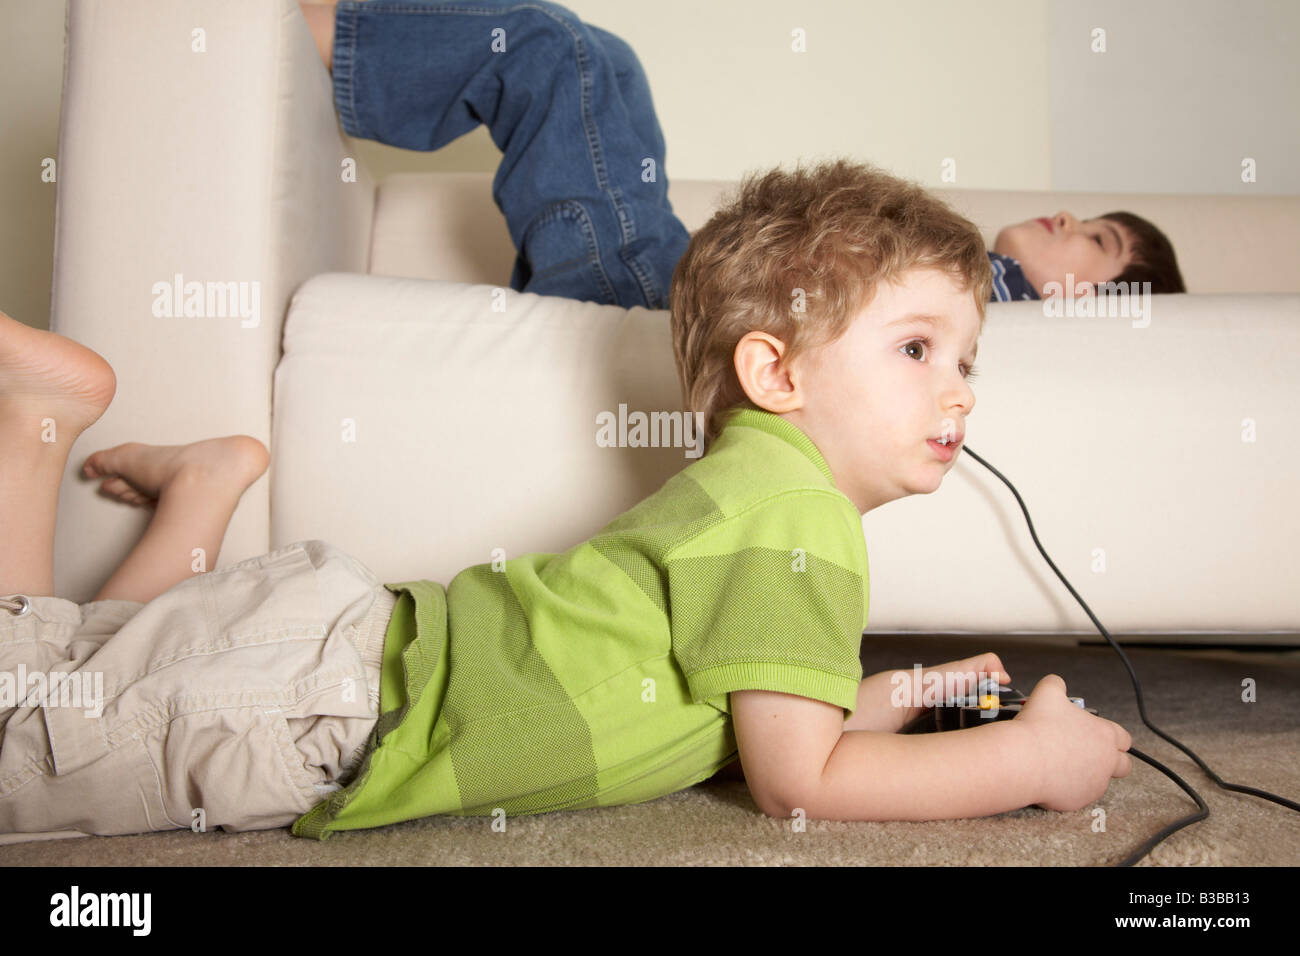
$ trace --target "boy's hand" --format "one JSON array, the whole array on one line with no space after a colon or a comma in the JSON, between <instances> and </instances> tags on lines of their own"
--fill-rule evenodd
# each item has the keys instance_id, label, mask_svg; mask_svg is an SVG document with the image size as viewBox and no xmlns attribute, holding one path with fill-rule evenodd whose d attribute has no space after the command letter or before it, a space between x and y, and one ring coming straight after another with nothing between
<instances>
[{"instance_id":1,"label":"boy's hand","mask_svg":"<svg viewBox=\"0 0 1300 956\"><path fill-rule=\"evenodd\" d=\"M996 678L1000 686L1010 684L1010 675L1006 673L998 655L989 651L975 656L938 665L933 668L927 668L923 673L931 671L937 671L945 674L944 697L950 697L957 694L966 695L978 694L978 680L982 675ZM975 682L971 683L967 678L969 674L974 674Z\"/></svg>"},{"instance_id":2,"label":"boy's hand","mask_svg":"<svg viewBox=\"0 0 1300 956\"><path fill-rule=\"evenodd\" d=\"M1001 685L1009 684L1011 679L996 653L988 652L922 669L920 692L924 695L937 679L942 679L942 692L937 689L932 693L943 699L959 694L975 694L978 690L978 681L981 675L995 677ZM863 724L862 729L887 729L891 732L897 732L926 711L928 697L917 700L909 693L902 696L910 702L906 707L891 706L887 727ZM914 672L910 670L898 670L874 675L871 680L881 679L881 690L892 701L899 688L894 680L905 680L910 691ZM937 673L939 678L928 676Z\"/></svg>"},{"instance_id":3,"label":"boy's hand","mask_svg":"<svg viewBox=\"0 0 1300 956\"><path fill-rule=\"evenodd\" d=\"M1120 724L1086 712L1068 699L1064 680L1054 673L1040 680L1013 722L1029 731L1041 776L1037 806L1058 811L1073 811L1087 806L1104 795L1111 779L1125 777L1132 771L1132 758L1125 752L1131 747L1131 736Z\"/></svg>"}]
</instances>

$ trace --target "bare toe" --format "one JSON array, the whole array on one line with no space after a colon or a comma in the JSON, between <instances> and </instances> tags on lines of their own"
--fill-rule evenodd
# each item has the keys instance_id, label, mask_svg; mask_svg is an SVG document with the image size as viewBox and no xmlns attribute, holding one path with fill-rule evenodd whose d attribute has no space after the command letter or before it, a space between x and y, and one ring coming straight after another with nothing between
<instances>
[{"instance_id":1,"label":"bare toe","mask_svg":"<svg viewBox=\"0 0 1300 956\"><path fill-rule=\"evenodd\" d=\"M104 479L101 484L101 490L104 494L133 505L142 505L151 500L134 489L125 479L115 476L111 476Z\"/></svg>"},{"instance_id":2,"label":"bare toe","mask_svg":"<svg viewBox=\"0 0 1300 956\"><path fill-rule=\"evenodd\" d=\"M90 478L109 476L120 474L123 469L122 463L123 453L137 443L128 443L110 448L98 450L88 457L83 467L84 474Z\"/></svg>"}]
</instances>

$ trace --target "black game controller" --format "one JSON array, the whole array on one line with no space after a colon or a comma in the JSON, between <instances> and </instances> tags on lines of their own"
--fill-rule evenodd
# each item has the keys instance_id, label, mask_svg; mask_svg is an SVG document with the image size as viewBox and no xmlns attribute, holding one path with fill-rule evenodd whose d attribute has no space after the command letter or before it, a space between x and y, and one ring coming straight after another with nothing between
<instances>
[{"instance_id":1,"label":"black game controller","mask_svg":"<svg viewBox=\"0 0 1300 956\"><path fill-rule=\"evenodd\" d=\"M920 715L899 732L905 734L950 731L976 726L987 721L1012 719L1020 713L1027 697L1012 687L1001 686L994 678L985 678L980 681L977 695L952 696ZM1090 714L1097 715L1097 710L1085 706L1084 698L1070 697L1071 701Z\"/></svg>"}]
</instances>

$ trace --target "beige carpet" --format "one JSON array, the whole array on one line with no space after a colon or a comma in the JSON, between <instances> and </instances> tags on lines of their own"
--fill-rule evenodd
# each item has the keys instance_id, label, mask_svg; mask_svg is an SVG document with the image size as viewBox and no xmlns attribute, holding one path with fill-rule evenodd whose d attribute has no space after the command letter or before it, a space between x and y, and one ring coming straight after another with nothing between
<instances>
[{"instance_id":1,"label":"beige carpet","mask_svg":"<svg viewBox=\"0 0 1300 956\"><path fill-rule=\"evenodd\" d=\"M1109 865L1118 862L1167 824L1195 811L1195 804L1172 780L1137 759L1131 776L1113 782L1098 805L1106 810L1106 832L1093 832L1090 809L1069 813L1026 809L975 820L881 823L808 821L806 832L794 832L789 822L762 816L742 782L711 782L641 805L512 818L505 833L492 832L487 818L434 817L375 830L337 834L325 843L296 839L285 830L237 834L174 832L134 836L85 838L0 846L0 866L43 865L99 866L562 865L927 865ZM1169 837L1138 866L1292 866L1300 864L1300 814L1271 802L1218 789L1187 756L1142 725L1127 672L1112 648L1017 638L994 640L947 636L885 636L868 633L862 654L866 674L920 662L928 666L987 650L998 651L1019 689L1028 694L1037 678L1053 672L1065 678L1069 692L1131 731L1134 745L1181 775L1209 804L1211 817ZM1143 684L1148 716L1166 732L1184 742L1228 782L1254 786L1300 802L1300 653L1134 649L1128 652ZM1257 702L1241 702L1242 679L1255 680Z\"/></svg>"}]
</instances>

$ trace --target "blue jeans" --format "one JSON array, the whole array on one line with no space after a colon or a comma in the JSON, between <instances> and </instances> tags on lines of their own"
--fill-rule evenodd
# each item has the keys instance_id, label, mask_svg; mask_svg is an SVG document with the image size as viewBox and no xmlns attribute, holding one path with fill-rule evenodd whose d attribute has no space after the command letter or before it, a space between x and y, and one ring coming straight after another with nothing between
<instances>
[{"instance_id":1,"label":"blue jeans","mask_svg":"<svg viewBox=\"0 0 1300 956\"><path fill-rule=\"evenodd\" d=\"M666 308L674 269L690 237L671 209L664 166L665 144L642 67L630 46L613 34L586 24L563 6L542 0L482 0L452 4L438 0L342 0L337 4L332 67L335 101L342 126L349 135L411 150L433 151L484 123L503 155L493 183L493 198L504 215L518 254L509 285L515 290L629 307Z\"/></svg>"}]
</instances>

